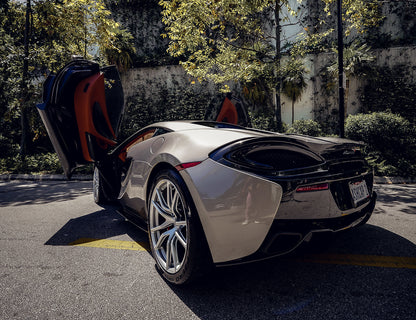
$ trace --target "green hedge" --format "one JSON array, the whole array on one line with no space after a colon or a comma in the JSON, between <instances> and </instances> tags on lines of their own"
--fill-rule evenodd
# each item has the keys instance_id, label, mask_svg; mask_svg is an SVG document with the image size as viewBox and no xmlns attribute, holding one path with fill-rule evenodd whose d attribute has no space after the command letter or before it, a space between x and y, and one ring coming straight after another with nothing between
<instances>
[{"instance_id":1,"label":"green hedge","mask_svg":"<svg viewBox=\"0 0 416 320\"><path fill-rule=\"evenodd\" d=\"M365 151L369 161L375 168L376 174L387 175L416 176L416 131L413 125L406 119L399 115L388 112L376 112L368 114L364 114L350 115L346 120L345 132L346 136L351 139L365 142L367 146Z\"/></svg>"},{"instance_id":2,"label":"green hedge","mask_svg":"<svg viewBox=\"0 0 416 320\"><path fill-rule=\"evenodd\" d=\"M62 174L63 170L59 161L57 154L53 152L50 153L38 154L27 156L23 158L19 155L0 158L0 174L41 174L39 173L48 174ZM89 164L75 169L75 174L93 174L93 164Z\"/></svg>"},{"instance_id":3,"label":"green hedge","mask_svg":"<svg viewBox=\"0 0 416 320\"><path fill-rule=\"evenodd\" d=\"M19 156L12 156L4 158L0 158L0 173L62 173L63 171L60 164L56 153L46 153L44 154L40 154L29 156L22 158Z\"/></svg>"},{"instance_id":4,"label":"green hedge","mask_svg":"<svg viewBox=\"0 0 416 320\"><path fill-rule=\"evenodd\" d=\"M316 121L312 120L295 120L293 124L287 131L287 133L293 133L306 135L313 136L322 136L323 134L321 127Z\"/></svg>"}]
</instances>

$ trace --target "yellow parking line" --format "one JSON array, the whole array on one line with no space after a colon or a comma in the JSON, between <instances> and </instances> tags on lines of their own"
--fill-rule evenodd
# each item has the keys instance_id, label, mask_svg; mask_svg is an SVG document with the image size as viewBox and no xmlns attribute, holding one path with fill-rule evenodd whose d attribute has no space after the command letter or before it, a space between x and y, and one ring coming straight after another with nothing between
<instances>
[{"instance_id":1,"label":"yellow parking line","mask_svg":"<svg viewBox=\"0 0 416 320\"><path fill-rule=\"evenodd\" d=\"M349 254L310 254L297 258L289 259L295 261L316 263L329 264L349 265L364 266L380 267L389 268L397 268L416 269L416 257L385 256L371 255Z\"/></svg>"},{"instance_id":2,"label":"yellow parking line","mask_svg":"<svg viewBox=\"0 0 416 320\"><path fill-rule=\"evenodd\" d=\"M127 241L107 239L81 238L68 244L73 246L94 247L99 248L116 249L129 250L144 251L148 251L149 247L147 242L140 242L140 243L132 241Z\"/></svg>"},{"instance_id":3,"label":"yellow parking line","mask_svg":"<svg viewBox=\"0 0 416 320\"><path fill-rule=\"evenodd\" d=\"M391 268L395 268L416 269L416 257L385 256L352 254L310 254L299 257L293 257L285 259L286 261L290 261L314 263L329 264L346 265L365 266ZM127 250L146 251L150 250L147 242L140 242L105 239L81 238L73 242L69 243L69 245L76 246L90 247Z\"/></svg>"}]
</instances>

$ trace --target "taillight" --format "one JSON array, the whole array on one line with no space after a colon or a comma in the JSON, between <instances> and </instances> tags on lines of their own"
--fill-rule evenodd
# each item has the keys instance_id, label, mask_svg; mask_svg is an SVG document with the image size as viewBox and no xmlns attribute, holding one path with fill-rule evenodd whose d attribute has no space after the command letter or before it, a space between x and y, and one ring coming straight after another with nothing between
<instances>
[{"instance_id":1,"label":"taillight","mask_svg":"<svg viewBox=\"0 0 416 320\"><path fill-rule=\"evenodd\" d=\"M296 189L296 192L308 192L317 191L328 190L329 188L329 184L327 183L324 183L320 184L311 185L307 186L299 187Z\"/></svg>"},{"instance_id":2,"label":"taillight","mask_svg":"<svg viewBox=\"0 0 416 320\"><path fill-rule=\"evenodd\" d=\"M176 166L174 167L179 171L190 168L196 166L202 162L200 160L199 162L195 162L183 163Z\"/></svg>"}]
</instances>

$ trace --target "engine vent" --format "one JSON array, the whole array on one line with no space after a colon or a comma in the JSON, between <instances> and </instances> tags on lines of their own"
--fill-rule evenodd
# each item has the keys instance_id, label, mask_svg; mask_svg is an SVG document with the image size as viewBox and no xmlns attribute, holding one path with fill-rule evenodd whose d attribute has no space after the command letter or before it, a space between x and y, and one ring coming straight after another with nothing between
<instances>
[{"instance_id":1,"label":"engine vent","mask_svg":"<svg viewBox=\"0 0 416 320\"><path fill-rule=\"evenodd\" d=\"M235 152L228 154L227 158L231 161L239 164L262 169L277 171L283 171L315 166L320 164L320 161L307 155L306 154L283 148L268 146L259 146L261 147L243 148Z\"/></svg>"}]
</instances>

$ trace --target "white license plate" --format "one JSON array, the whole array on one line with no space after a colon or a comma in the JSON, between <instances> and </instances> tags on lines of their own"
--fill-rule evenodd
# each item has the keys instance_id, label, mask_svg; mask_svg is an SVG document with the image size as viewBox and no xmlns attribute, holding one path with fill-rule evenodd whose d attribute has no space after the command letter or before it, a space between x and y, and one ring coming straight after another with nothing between
<instances>
[{"instance_id":1,"label":"white license plate","mask_svg":"<svg viewBox=\"0 0 416 320\"><path fill-rule=\"evenodd\" d=\"M355 205L361 201L367 198L369 198L369 194L367 186L365 180L361 181L352 183L350 181L349 185L350 191Z\"/></svg>"}]
</instances>

